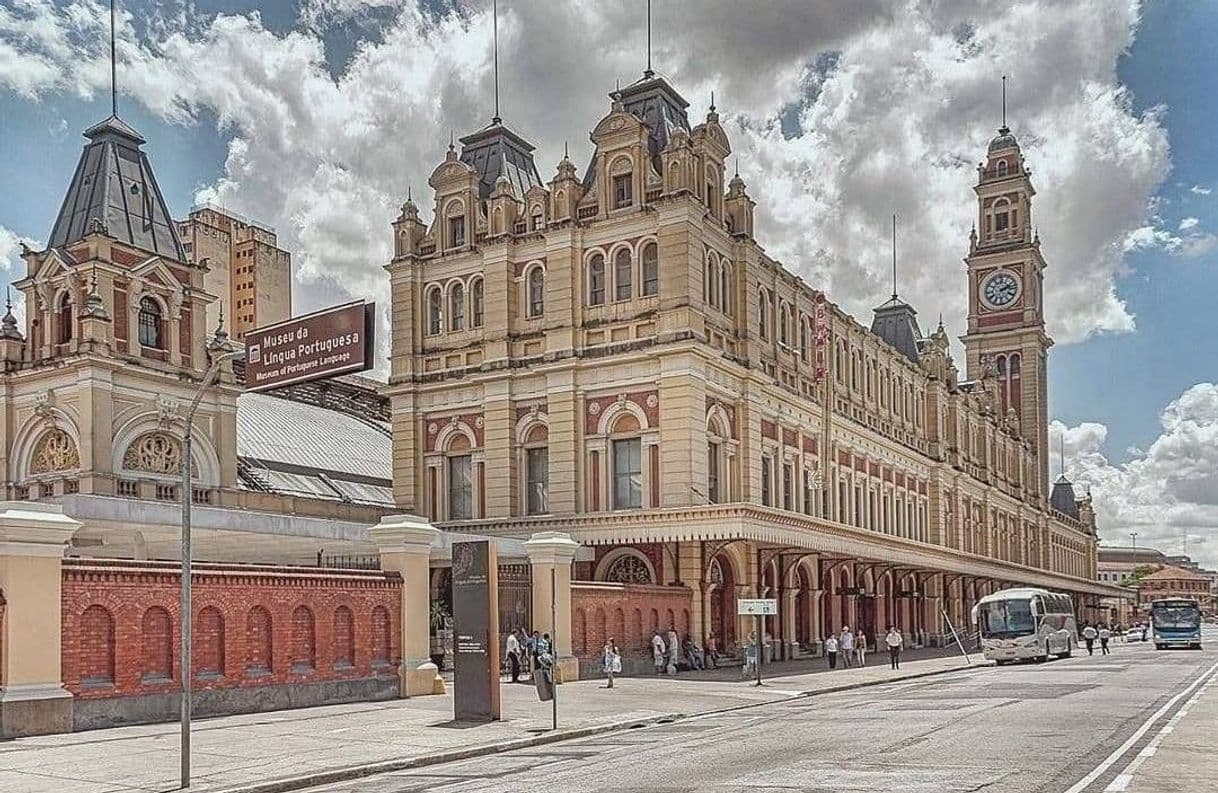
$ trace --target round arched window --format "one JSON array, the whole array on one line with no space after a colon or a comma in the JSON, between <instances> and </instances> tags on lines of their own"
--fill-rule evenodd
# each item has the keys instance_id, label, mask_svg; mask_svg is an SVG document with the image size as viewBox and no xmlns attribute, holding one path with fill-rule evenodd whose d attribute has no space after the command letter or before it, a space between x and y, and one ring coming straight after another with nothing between
<instances>
[{"instance_id":1,"label":"round arched window","mask_svg":"<svg viewBox=\"0 0 1218 793\"><path fill-rule=\"evenodd\" d=\"M649 567L641 557L633 554L623 554L613 561L605 571L605 580L611 582L626 583L649 584L653 583Z\"/></svg>"},{"instance_id":2,"label":"round arched window","mask_svg":"<svg viewBox=\"0 0 1218 793\"><path fill-rule=\"evenodd\" d=\"M162 313L160 305L155 299L146 296L141 299L139 304L138 325L139 343L143 346L158 349L163 349L162 328Z\"/></svg>"}]
</instances>

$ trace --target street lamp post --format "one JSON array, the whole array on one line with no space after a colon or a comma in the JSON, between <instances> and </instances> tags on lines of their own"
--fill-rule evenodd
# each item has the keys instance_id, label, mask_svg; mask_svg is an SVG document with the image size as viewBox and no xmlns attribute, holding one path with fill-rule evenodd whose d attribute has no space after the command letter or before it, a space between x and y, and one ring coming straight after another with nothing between
<instances>
[{"instance_id":1,"label":"street lamp post","mask_svg":"<svg viewBox=\"0 0 1218 793\"><path fill-rule=\"evenodd\" d=\"M1135 531L1128 533L1131 538L1131 548L1136 549L1136 537L1138 536L1138 532Z\"/></svg>"},{"instance_id":2,"label":"street lamp post","mask_svg":"<svg viewBox=\"0 0 1218 793\"><path fill-rule=\"evenodd\" d=\"M183 454L182 458L181 597L181 703L180 707L181 729L180 749L181 771L181 789L190 787L191 749L191 662L192 640L191 583L192 554L191 539L191 509L193 493L191 466L193 417L205 392L215 381L223 363L244 358L244 349L232 349L221 326L208 349L215 355L189 405L183 420L182 441Z\"/></svg>"}]
</instances>

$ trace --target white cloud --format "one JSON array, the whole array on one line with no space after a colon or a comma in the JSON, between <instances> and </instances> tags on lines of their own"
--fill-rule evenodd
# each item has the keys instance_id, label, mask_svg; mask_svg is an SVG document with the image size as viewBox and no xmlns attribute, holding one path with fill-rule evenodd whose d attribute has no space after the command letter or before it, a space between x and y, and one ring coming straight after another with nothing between
<instances>
[{"instance_id":1,"label":"white cloud","mask_svg":"<svg viewBox=\"0 0 1218 793\"><path fill-rule=\"evenodd\" d=\"M1199 185L1195 185L1190 188L1190 192L1200 195L1210 195L1213 189Z\"/></svg>"},{"instance_id":2,"label":"white cloud","mask_svg":"<svg viewBox=\"0 0 1218 793\"><path fill-rule=\"evenodd\" d=\"M1053 422L1049 431L1054 449L1064 431L1067 471L1078 492L1089 486L1094 498L1101 538L1109 544L1127 544L1130 532L1138 531L1138 544L1177 554L1186 545L1190 555L1208 566L1218 566L1218 383L1200 383L1191 387L1162 411L1160 418L1162 432L1146 450L1137 452L1128 463L1112 465L1101 452L1108 430L1103 424L1087 423L1068 428L1059 422Z\"/></svg>"},{"instance_id":3,"label":"white cloud","mask_svg":"<svg viewBox=\"0 0 1218 793\"><path fill-rule=\"evenodd\" d=\"M759 239L768 250L865 321L888 292L886 218L895 210L901 217L902 294L928 319L942 311L953 332L964 329L964 282L960 263L975 214L974 169L998 123L998 75L1012 74L1010 116L1039 189L1034 215L1050 265L1045 288L1050 331L1062 343L1133 328L1133 318L1115 289L1130 242L1149 223L1149 200L1169 170L1169 147L1158 109L1138 115L1116 79L1116 63L1137 32L1139 3L1035 2L864 0L847 5L789 0L749 8L728 0L707 0L690 10L663 3L655 7L655 63L692 102L691 117L699 121L714 89L746 181L757 200ZM279 35L266 30L256 15L157 21L150 39L138 42L128 16L122 16L120 85L153 112L176 124L213 114L230 140L224 175L204 193L277 226L298 263L298 307L306 310L351 294L385 296L390 221L410 184L420 198L428 175L442 157L449 130L468 134L489 121L491 85L489 2L449 8L438 14L407 0L309 0L299 9L302 29ZM608 110L607 91L640 75L644 54L643 16L639 3L518 1L500 8L500 56L504 118L538 146L537 165L547 180L567 140L576 159L587 160L587 133ZM60 9L47 0L29 0L0 18L0 84L25 96L94 92L108 83L98 0L77 0ZM332 78L317 27L368 20L377 28Z\"/></svg>"},{"instance_id":4,"label":"white cloud","mask_svg":"<svg viewBox=\"0 0 1218 793\"><path fill-rule=\"evenodd\" d=\"M1180 221L1178 228L1182 231L1190 229L1198 225L1199 219L1195 217L1186 217Z\"/></svg>"},{"instance_id":5,"label":"white cloud","mask_svg":"<svg viewBox=\"0 0 1218 793\"><path fill-rule=\"evenodd\" d=\"M1141 226L1128 233L1123 242L1123 251L1128 252L1157 248L1175 256L1190 259L1199 258L1218 248L1218 236L1207 232L1193 231L1198 223L1197 218L1184 218L1179 227L1184 234L1178 235L1158 225L1159 220L1155 217L1155 223Z\"/></svg>"},{"instance_id":6,"label":"white cloud","mask_svg":"<svg viewBox=\"0 0 1218 793\"><path fill-rule=\"evenodd\" d=\"M25 275L25 263L20 259L21 246L23 242L33 248L41 247L39 242L22 236L0 224L0 270L3 270L4 279L10 282ZM24 330L24 302L22 292L12 292L13 311L20 327Z\"/></svg>"}]
</instances>

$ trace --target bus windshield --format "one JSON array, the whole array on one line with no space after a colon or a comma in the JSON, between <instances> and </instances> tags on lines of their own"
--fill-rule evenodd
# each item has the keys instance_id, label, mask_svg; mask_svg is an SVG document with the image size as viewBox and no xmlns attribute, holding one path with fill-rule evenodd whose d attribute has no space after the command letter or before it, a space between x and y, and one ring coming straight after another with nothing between
<instances>
[{"instance_id":1,"label":"bus windshield","mask_svg":"<svg viewBox=\"0 0 1218 793\"><path fill-rule=\"evenodd\" d=\"M1196 604L1188 603L1176 603L1162 604L1154 603L1152 607L1152 617L1156 626L1170 628L1195 628L1200 626L1200 610Z\"/></svg>"},{"instance_id":2,"label":"bus windshield","mask_svg":"<svg viewBox=\"0 0 1218 793\"><path fill-rule=\"evenodd\" d=\"M989 638L1013 638L1032 634L1037 631L1029 600L1002 600L979 605L979 620L982 636Z\"/></svg>"}]
</instances>

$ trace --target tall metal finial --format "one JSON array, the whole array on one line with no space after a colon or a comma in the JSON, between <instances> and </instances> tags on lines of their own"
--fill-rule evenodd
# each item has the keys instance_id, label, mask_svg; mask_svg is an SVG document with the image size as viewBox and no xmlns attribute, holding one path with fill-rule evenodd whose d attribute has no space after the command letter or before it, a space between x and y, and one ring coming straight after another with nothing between
<instances>
[{"instance_id":1,"label":"tall metal finial","mask_svg":"<svg viewBox=\"0 0 1218 793\"><path fill-rule=\"evenodd\" d=\"M714 92L712 89L710 96L710 102L709 111L714 112L716 108L715 105L715 99Z\"/></svg>"},{"instance_id":2,"label":"tall metal finial","mask_svg":"<svg viewBox=\"0 0 1218 793\"><path fill-rule=\"evenodd\" d=\"M6 307L10 312L12 307L11 296L11 284L6 285Z\"/></svg>"},{"instance_id":3,"label":"tall metal finial","mask_svg":"<svg viewBox=\"0 0 1218 793\"><path fill-rule=\"evenodd\" d=\"M496 125L500 124L502 120L500 116L499 99L499 78L497 36L497 0L493 0L493 58L494 80L494 102L495 108L492 123Z\"/></svg>"},{"instance_id":4,"label":"tall metal finial","mask_svg":"<svg viewBox=\"0 0 1218 793\"><path fill-rule=\"evenodd\" d=\"M652 68L651 45L651 0L647 0L647 18L646 22L647 42L647 66L643 74L645 79L650 79L654 77L654 72Z\"/></svg>"},{"instance_id":5,"label":"tall metal finial","mask_svg":"<svg viewBox=\"0 0 1218 793\"><path fill-rule=\"evenodd\" d=\"M738 155L733 159L735 160L734 165L734 175L739 178L739 157Z\"/></svg>"},{"instance_id":6,"label":"tall metal finial","mask_svg":"<svg viewBox=\"0 0 1218 793\"><path fill-rule=\"evenodd\" d=\"M1061 475L1064 479L1066 475L1064 444L1064 429L1059 437L1059 456L1061 471Z\"/></svg>"},{"instance_id":7,"label":"tall metal finial","mask_svg":"<svg viewBox=\"0 0 1218 793\"><path fill-rule=\"evenodd\" d=\"M568 142L564 139L564 154L563 159L568 161L569 157Z\"/></svg>"},{"instance_id":8,"label":"tall metal finial","mask_svg":"<svg viewBox=\"0 0 1218 793\"><path fill-rule=\"evenodd\" d=\"M455 131L450 129L450 136L449 151L455 150Z\"/></svg>"},{"instance_id":9,"label":"tall metal finial","mask_svg":"<svg viewBox=\"0 0 1218 793\"><path fill-rule=\"evenodd\" d=\"M1002 87L1002 127L1004 131L1008 129L1006 115L1006 90L1007 76L1003 75L1001 79Z\"/></svg>"},{"instance_id":10,"label":"tall metal finial","mask_svg":"<svg viewBox=\"0 0 1218 793\"><path fill-rule=\"evenodd\" d=\"M408 187L408 202L412 201L412 188L409 184Z\"/></svg>"},{"instance_id":11,"label":"tall metal finial","mask_svg":"<svg viewBox=\"0 0 1218 793\"><path fill-rule=\"evenodd\" d=\"M110 52L112 87L112 115L117 116L117 84L116 61L116 43L115 34L116 23L115 0L110 0Z\"/></svg>"},{"instance_id":12,"label":"tall metal finial","mask_svg":"<svg viewBox=\"0 0 1218 793\"><path fill-rule=\"evenodd\" d=\"M895 300L898 298L897 276L897 259L896 238L897 216L894 212L892 219L892 272L893 286L892 299Z\"/></svg>"}]
</instances>

